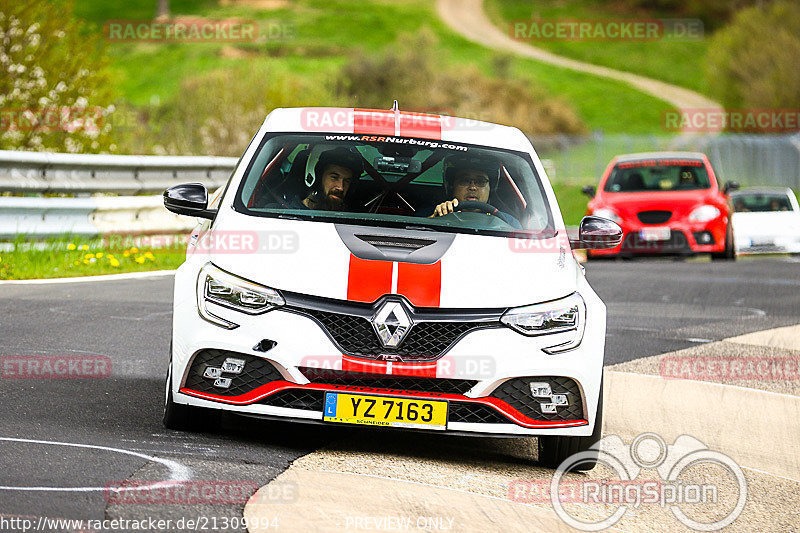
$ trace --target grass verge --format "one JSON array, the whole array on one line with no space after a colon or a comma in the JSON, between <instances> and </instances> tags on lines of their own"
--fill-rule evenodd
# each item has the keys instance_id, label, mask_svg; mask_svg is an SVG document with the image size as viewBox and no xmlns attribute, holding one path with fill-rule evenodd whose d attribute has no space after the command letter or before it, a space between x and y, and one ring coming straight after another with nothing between
<instances>
[{"instance_id":1,"label":"grass verge","mask_svg":"<svg viewBox=\"0 0 800 533\"><path fill-rule=\"evenodd\" d=\"M62 236L40 242L30 242L25 240L24 236L18 236L15 241L0 248L0 280L48 279L52 278L73 277L175 269L185 261L185 250L177 247L164 248L133 246L131 239L110 237L100 238L87 238Z\"/></svg>"},{"instance_id":2,"label":"grass verge","mask_svg":"<svg viewBox=\"0 0 800 533\"><path fill-rule=\"evenodd\" d=\"M708 39L690 40L678 40L665 38L657 41L585 41L545 40L527 41L534 46L568 57L591 63L646 76L704 93L708 92L707 83L698 64L702 65L708 46ZM549 21L558 20L596 20L674 18L668 11L660 12L656 10L634 13L594 0L538 0L534 2L527 0L488 0L486 4L487 13L495 24L505 32L509 31L511 21L536 19Z\"/></svg>"}]
</instances>

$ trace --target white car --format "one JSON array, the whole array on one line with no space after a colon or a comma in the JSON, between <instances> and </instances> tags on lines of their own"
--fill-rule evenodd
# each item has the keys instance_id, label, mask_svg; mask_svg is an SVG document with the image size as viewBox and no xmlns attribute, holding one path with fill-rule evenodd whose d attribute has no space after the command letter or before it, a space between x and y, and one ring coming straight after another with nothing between
<instances>
[{"instance_id":1,"label":"white car","mask_svg":"<svg viewBox=\"0 0 800 533\"><path fill-rule=\"evenodd\" d=\"M734 210L732 219L737 250L742 254L767 253L800 253L800 209L797 198L790 188L762 188L745 189L731 193Z\"/></svg>"},{"instance_id":2,"label":"white car","mask_svg":"<svg viewBox=\"0 0 800 533\"><path fill-rule=\"evenodd\" d=\"M621 228L609 220L586 216L577 239L570 243L551 185L530 142L518 129L488 123L398 111L330 108L274 109L252 140L223 191L209 203L206 189L198 183L176 186L163 193L168 210L205 219L192 236L185 263L177 270L174 286L173 339L166 387L165 426L174 429L208 427L213 409L257 417L324 424L350 424L439 431L469 435L539 437L539 461L554 466L573 453L585 450L600 438L606 307L587 282L571 247L611 247L620 243Z\"/></svg>"}]
</instances>

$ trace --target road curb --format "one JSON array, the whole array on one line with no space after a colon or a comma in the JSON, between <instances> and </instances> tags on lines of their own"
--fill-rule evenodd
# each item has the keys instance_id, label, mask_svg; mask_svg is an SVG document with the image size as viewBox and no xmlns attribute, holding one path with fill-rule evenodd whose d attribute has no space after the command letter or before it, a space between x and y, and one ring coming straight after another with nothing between
<instances>
[{"instance_id":1,"label":"road curb","mask_svg":"<svg viewBox=\"0 0 800 533\"><path fill-rule=\"evenodd\" d=\"M672 442L680 435L687 434L699 439L710 448L727 454L741 465L800 481L800 397L717 383L664 378L657 376L605 370L604 433L632 437L647 431L655 431L668 442Z\"/></svg>"},{"instance_id":2,"label":"road curb","mask_svg":"<svg viewBox=\"0 0 800 533\"><path fill-rule=\"evenodd\" d=\"M27 285L50 284L81 283L104 281L112 281L134 279L142 279L156 277L173 276L176 270L158 270L154 271L137 272L103 275L62 278L42 279L18 280L0 280L0 285Z\"/></svg>"},{"instance_id":3,"label":"road curb","mask_svg":"<svg viewBox=\"0 0 800 533\"><path fill-rule=\"evenodd\" d=\"M245 506L244 513L250 533L269 533L277 525L281 531L297 531L336 532L344 530L397 530L420 531L444 530L453 531L493 531L502 527L503 531L572 531L553 511L481 494L406 480L352 473L310 470L293 466L255 493Z\"/></svg>"}]
</instances>

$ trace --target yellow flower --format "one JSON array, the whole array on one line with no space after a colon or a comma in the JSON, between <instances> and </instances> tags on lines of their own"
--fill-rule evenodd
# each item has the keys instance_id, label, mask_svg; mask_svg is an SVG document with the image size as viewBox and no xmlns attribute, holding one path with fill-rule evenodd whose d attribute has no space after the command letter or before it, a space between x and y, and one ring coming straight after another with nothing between
<instances>
[{"instance_id":1,"label":"yellow flower","mask_svg":"<svg viewBox=\"0 0 800 533\"><path fill-rule=\"evenodd\" d=\"M109 260L115 259L113 255L111 254L107 254L105 257Z\"/></svg>"},{"instance_id":2,"label":"yellow flower","mask_svg":"<svg viewBox=\"0 0 800 533\"><path fill-rule=\"evenodd\" d=\"M102 258L104 254L103 252L98 252L96 255L97 258Z\"/></svg>"},{"instance_id":3,"label":"yellow flower","mask_svg":"<svg viewBox=\"0 0 800 533\"><path fill-rule=\"evenodd\" d=\"M73 243L69 243L67 247L67 249L71 251L76 249L76 245Z\"/></svg>"},{"instance_id":4,"label":"yellow flower","mask_svg":"<svg viewBox=\"0 0 800 533\"><path fill-rule=\"evenodd\" d=\"M120 265L119 261L115 259L112 257L110 260L110 265L113 267L119 267Z\"/></svg>"},{"instance_id":5,"label":"yellow flower","mask_svg":"<svg viewBox=\"0 0 800 533\"><path fill-rule=\"evenodd\" d=\"M123 256L125 257L129 257L130 256L130 252L126 250L126 251L123 252Z\"/></svg>"},{"instance_id":6,"label":"yellow flower","mask_svg":"<svg viewBox=\"0 0 800 533\"><path fill-rule=\"evenodd\" d=\"M80 247L81 250L86 251L89 249L89 246L85 244Z\"/></svg>"},{"instance_id":7,"label":"yellow flower","mask_svg":"<svg viewBox=\"0 0 800 533\"><path fill-rule=\"evenodd\" d=\"M131 247L130 250L131 253L138 253L139 249L135 247Z\"/></svg>"},{"instance_id":8,"label":"yellow flower","mask_svg":"<svg viewBox=\"0 0 800 533\"><path fill-rule=\"evenodd\" d=\"M145 262L145 258L143 257L136 257L135 260L137 263L142 264Z\"/></svg>"},{"instance_id":9,"label":"yellow flower","mask_svg":"<svg viewBox=\"0 0 800 533\"><path fill-rule=\"evenodd\" d=\"M82 262L84 263L82 264L88 265L91 263L87 260L85 258Z\"/></svg>"},{"instance_id":10,"label":"yellow flower","mask_svg":"<svg viewBox=\"0 0 800 533\"><path fill-rule=\"evenodd\" d=\"M144 254L144 255L147 259L154 260L156 260L155 259L154 255L150 252L149 251Z\"/></svg>"},{"instance_id":11,"label":"yellow flower","mask_svg":"<svg viewBox=\"0 0 800 533\"><path fill-rule=\"evenodd\" d=\"M96 256L95 255L90 253L91 254L85 254L84 258L87 259L92 259Z\"/></svg>"}]
</instances>

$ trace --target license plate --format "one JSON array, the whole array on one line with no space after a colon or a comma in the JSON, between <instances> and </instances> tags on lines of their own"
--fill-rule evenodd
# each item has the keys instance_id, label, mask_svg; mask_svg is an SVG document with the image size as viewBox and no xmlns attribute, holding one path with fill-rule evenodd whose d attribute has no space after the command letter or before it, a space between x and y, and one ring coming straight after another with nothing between
<instances>
[{"instance_id":1,"label":"license plate","mask_svg":"<svg viewBox=\"0 0 800 533\"><path fill-rule=\"evenodd\" d=\"M652 228L645 228L640 230L640 239L644 241L665 241L670 239L671 235L671 231L669 227L656 227Z\"/></svg>"},{"instance_id":2,"label":"license plate","mask_svg":"<svg viewBox=\"0 0 800 533\"><path fill-rule=\"evenodd\" d=\"M357 394L326 392L323 416L323 421L350 424L445 430L447 424L448 402L443 400L433 400L414 398L401 398L389 396L378 396Z\"/></svg>"}]
</instances>

